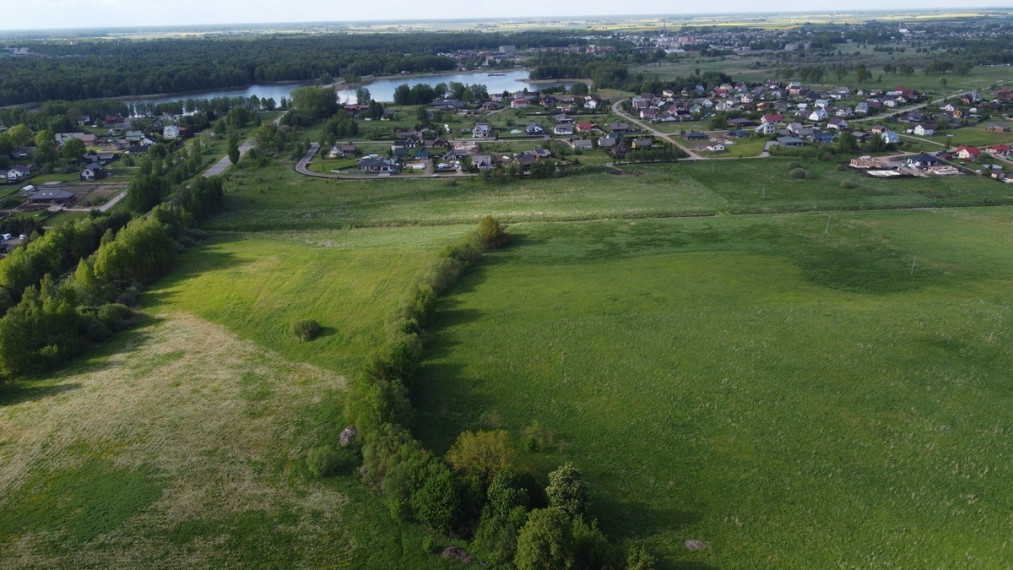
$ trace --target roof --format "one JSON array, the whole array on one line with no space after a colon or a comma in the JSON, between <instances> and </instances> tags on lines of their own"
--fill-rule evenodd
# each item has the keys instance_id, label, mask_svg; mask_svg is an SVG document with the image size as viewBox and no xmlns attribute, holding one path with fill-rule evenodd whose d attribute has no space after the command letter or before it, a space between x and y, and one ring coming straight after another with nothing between
<instances>
[{"instance_id":1,"label":"roof","mask_svg":"<svg viewBox=\"0 0 1013 570\"><path fill-rule=\"evenodd\" d=\"M29 197L29 201L67 200L74 197L74 194L65 190L53 188L54 189L44 189L33 194Z\"/></svg>"}]
</instances>

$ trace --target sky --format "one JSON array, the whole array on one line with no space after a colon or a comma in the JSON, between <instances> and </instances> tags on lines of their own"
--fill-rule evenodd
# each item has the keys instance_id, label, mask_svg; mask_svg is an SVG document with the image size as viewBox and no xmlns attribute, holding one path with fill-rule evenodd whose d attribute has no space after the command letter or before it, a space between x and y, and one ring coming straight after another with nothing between
<instances>
[{"instance_id":1,"label":"sky","mask_svg":"<svg viewBox=\"0 0 1013 570\"><path fill-rule=\"evenodd\" d=\"M715 13L744 13L760 11L807 12L878 10L887 5L891 12L907 9L946 9L950 11L985 6L1009 8L1010 0L895 0L886 4L881 0L780 0L775 3L762 3L755 0L724 0L720 2L681 2L669 0L642 0L632 3L613 0L548 1L542 0L481 0L470 2L430 2L414 0L386 0L378 2L347 0L0 0L0 30L25 30L63 28L123 27L297 22L372 21L396 22L431 19L468 19L523 17L543 17Z\"/></svg>"}]
</instances>

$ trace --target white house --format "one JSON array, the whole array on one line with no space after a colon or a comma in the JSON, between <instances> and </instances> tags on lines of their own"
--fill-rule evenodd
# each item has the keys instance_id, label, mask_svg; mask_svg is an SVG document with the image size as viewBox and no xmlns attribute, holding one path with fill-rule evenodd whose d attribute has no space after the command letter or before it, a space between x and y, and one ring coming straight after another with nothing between
<instances>
[{"instance_id":1,"label":"white house","mask_svg":"<svg viewBox=\"0 0 1013 570\"><path fill-rule=\"evenodd\" d=\"M491 134L491 126L487 123L477 123L473 129L472 134L474 138L488 138Z\"/></svg>"},{"instance_id":2,"label":"white house","mask_svg":"<svg viewBox=\"0 0 1013 570\"><path fill-rule=\"evenodd\" d=\"M816 108L813 112L809 114L808 119L811 121L825 121L827 118L827 111L823 108Z\"/></svg>"},{"instance_id":3,"label":"white house","mask_svg":"<svg viewBox=\"0 0 1013 570\"><path fill-rule=\"evenodd\" d=\"M900 137L896 132L887 130L881 133L881 137L884 143L889 144L896 144L900 143Z\"/></svg>"},{"instance_id":4,"label":"white house","mask_svg":"<svg viewBox=\"0 0 1013 570\"><path fill-rule=\"evenodd\" d=\"M934 127L928 126L921 124L919 124L914 127L913 131L915 135L922 136L934 136Z\"/></svg>"},{"instance_id":5,"label":"white house","mask_svg":"<svg viewBox=\"0 0 1013 570\"><path fill-rule=\"evenodd\" d=\"M180 134L179 127L174 125L164 126L163 133L163 138L167 140L173 140L179 138Z\"/></svg>"}]
</instances>

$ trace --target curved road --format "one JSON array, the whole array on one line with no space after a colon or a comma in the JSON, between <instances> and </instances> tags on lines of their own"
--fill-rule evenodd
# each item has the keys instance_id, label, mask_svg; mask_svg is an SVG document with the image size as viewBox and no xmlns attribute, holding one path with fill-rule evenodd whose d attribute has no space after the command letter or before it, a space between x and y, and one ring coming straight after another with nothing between
<instances>
[{"instance_id":1,"label":"curved road","mask_svg":"<svg viewBox=\"0 0 1013 570\"><path fill-rule=\"evenodd\" d=\"M346 174L321 173L312 171L308 169L308 165L321 146L317 142L312 142L307 152L296 164L294 168L297 173L307 176L325 179L364 180L411 179L422 179L430 176L390 174L385 175L369 174L362 174L358 175ZM457 172L453 173L447 173L431 174L431 166L427 170L427 175L434 177L459 178L479 176L478 174Z\"/></svg>"}]
</instances>

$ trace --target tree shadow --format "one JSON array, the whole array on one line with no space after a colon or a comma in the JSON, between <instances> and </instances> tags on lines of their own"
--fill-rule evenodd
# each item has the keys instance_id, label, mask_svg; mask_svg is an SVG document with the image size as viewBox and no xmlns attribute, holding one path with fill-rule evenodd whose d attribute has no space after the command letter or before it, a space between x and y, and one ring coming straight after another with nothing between
<instances>
[{"instance_id":1,"label":"tree shadow","mask_svg":"<svg viewBox=\"0 0 1013 570\"><path fill-rule=\"evenodd\" d=\"M69 382L60 384L46 385L32 385L16 384L0 386L0 407L10 406L39 400L55 396L68 391L80 389L83 385L78 382Z\"/></svg>"},{"instance_id":2,"label":"tree shadow","mask_svg":"<svg viewBox=\"0 0 1013 570\"><path fill-rule=\"evenodd\" d=\"M188 250L178 258L173 268L165 275L160 278L141 294L139 304L143 307L150 307L169 302L178 295L179 284L208 271L225 269L238 266L245 262L230 252L222 251L221 246L232 241L239 241L240 237L212 237L199 245Z\"/></svg>"}]
</instances>

